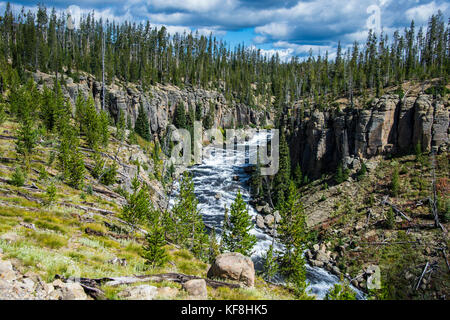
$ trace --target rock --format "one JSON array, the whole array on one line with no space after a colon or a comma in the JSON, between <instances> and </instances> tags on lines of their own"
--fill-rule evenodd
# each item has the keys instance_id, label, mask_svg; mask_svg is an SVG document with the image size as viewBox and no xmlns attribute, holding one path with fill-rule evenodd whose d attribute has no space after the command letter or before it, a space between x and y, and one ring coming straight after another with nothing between
<instances>
[{"instance_id":1,"label":"rock","mask_svg":"<svg viewBox=\"0 0 450 320\"><path fill-rule=\"evenodd\" d=\"M177 288L167 287L159 287L161 288L157 288L157 296L162 299L172 299L177 296L179 291Z\"/></svg>"},{"instance_id":2,"label":"rock","mask_svg":"<svg viewBox=\"0 0 450 320\"><path fill-rule=\"evenodd\" d=\"M316 254L315 259L324 263L328 263L329 261L329 256L325 251L319 250Z\"/></svg>"},{"instance_id":3,"label":"rock","mask_svg":"<svg viewBox=\"0 0 450 320\"><path fill-rule=\"evenodd\" d=\"M258 228L264 229L265 227L264 221L264 217L258 214L256 217L256 224Z\"/></svg>"},{"instance_id":4,"label":"rock","mask_svg":"<svg viewBox=\"0 0 450 320\"><path fill-rule=\"evenodd\" d=\"M331 269L332 273L338 276L339 276L341 272L340 271L338 267L336 266L332 266Z\"/></svg>"},{"instance_id":5,"label":"rock","mask_svg":"<svg viewBox=\"0 0 450 320\"><path fill-rule=\"evenodd\" d=\"M207 294L206 281L203 279L194 279L188 281L183 284L183 288L187 291L190 296L200 299L205 299L207 298Z\"/></svg>"},{"instance_id":6,"label":"rock","mask_svg":"<svg viewBox=\"0 0 450 320\"><path fill-rule=\"evenodd\" d=\"M275 221L277 224L280 223L281 219L281 216L278 210L274 211L273 215L275 219Z\"/></svg>"},{"instance_id":7,"label":"rock","mask_svg":"<svg viewBox=\"0 0 450 320\"><path fill-rule=\"evenodd\" d=\"M376 272L377 268L377 266L373 265L369 265L371 266L368 266L366 270L366 274L374 274Z\"/></svg>"},{"instance_id":8,"label":"rock","mask_svg":"<svg viewBox=\"0 0 450 320\"><path fill-rule=\"evenodd\" d=\"M414 276L413 274L407 271L405 274L405 279L408 280L412 279Z\"/></svg>"},{"instance_id":9,"label":"rock","mask_svg":"<svg viewBox=\"0 0 450 320\"><path fill-rule=\"evenodd\" d=\"M234 176L233 177L233 181L240 181L240 177L236 175Z\"/></svg>"},{"instance_id":10,"label":"rock","mask_svg":"<svg viewBox=\"0 0 450 320\"><path fill-rule=\"evenodd\" d=\"M272 226L274 223L275 219L273 215L270 214L264 217L264 222L268 227L272 227Z\"/></svg>"},{"instance_id":11,"label":"rock","mask_svg":"<svg viewBox=\"0 0 450 320\"><path fill-rule=\"evenodd\" d=\"M310 262L312 266L318 267L322 267L324 266L324 262L316 260L311 260Z\"/></svg>"},{"instance_id":12,"label":"rock","mask_svg":"<svg viewBox=\"0 0 450 320\"><path fill-rule=\"evenodd\" d=\"M79 283L65 283L63 287L61 289L62 296L62 300L88 300L88 297Z\"/></svg>"},{"instance_id":13,"label":"rock","mask_svg":"<svg viewBox=\"0 0 450 320\"><path fill-rule=\"evenodd\" d=\"M310 260L313 259L313 255L311 251L308 249L305 250L305 255L309 261Z\"/></svg>"},{"instance_id":14,"label":"rock","mask_svg":"<svg viewBox=\"0 0 450 320\"><path fill-rule=\"evenodd\" d=\"M36 283L32 280L29 278L23 278L21 282L21 286L22 288L27 290L31 292L33 292L36 286Z\"/></svg>"},{"instance_id":15,"label":"rock","mask_svg":"<svg viewBox=\"0 0 450 320\"><path fill-rule=\"evenodd\" d=\"M262 212L264 215L268 215L272 213L272 209L270 208L269 204L267 204L263 207Z\"/></svg>"},{"instance_id":16,"label":"rock","mask_svg":"<svg viewBox=\"0 0 450 320\"><path fill-rule=\"evenodd\" d=\"M14 232L9 232L0 236L0 240L1 239L9 243L11 243L15 242L20 239L19 235Z\"/></svg>"},{"instance_id":17,"label":"rock","mask_svg":"<svg viewBox=\"0 0 450 320\"><path fill-rule=\"evenodd\" d=\"M254 285L255 274L253 261L249 258L239 253L235 253L225 253L217 256L207 273L208 278L214 278L234 280L244 283L247 287L253 287Z\"/></svg>"},{"instance_id":18,"label":"rock","mask_svg":"<svg viewBox=\"0 0 450 320\"><path fill-rule=\"evenodd\" d=\"M216 193L215 195L215 199L217 200L221 199L222 195L220 193Z\"/></svg>"},{"instance_id":19,"label":"rock","mask_svg":"<svg viewBox=\"0 0 450 320\"><path fill-rule=\"evenodd\" d=\"M318 252L320 248L319 244L314 244L313 246L313 250L316 252L317 250Z\"/></svg>"},{"instance_id":20,"label":"rock","mask_svg":"<svg viewBox=\"0 0 450 320\"><path fill-rule=\"evenodd\" d=\"M120 292L117 296L120 298L128 300L152 300L157 294L157 289L155 286L147 285L139 285L141 286L136 286L130 287Z\"/></svg>"},{"instance_id":21,"label":"rock","mask_svg":"<svg viewBox=\"0 0 450 320\"><path fill-rule=\"evenodd\" d=\"M127 266L127 262L125 258L124 259L120 259L116 257L115 258L108 260L107 263L115 265L126 266Z\"/></svg>"}]
</instances>

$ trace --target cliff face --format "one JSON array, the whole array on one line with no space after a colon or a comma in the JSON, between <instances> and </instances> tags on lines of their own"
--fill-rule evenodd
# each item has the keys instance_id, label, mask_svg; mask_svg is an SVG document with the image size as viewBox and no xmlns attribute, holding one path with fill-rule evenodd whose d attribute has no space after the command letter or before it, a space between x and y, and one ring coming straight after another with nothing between
<instances>
[{"instance_id":1,"label":"cliff face","mask_svg":"<svg viewBox=\"0 0 450 320\"><path fill-rule=\"evenodd\" d=\"M300 163L303 172L312 178L317 178L322 172L334 170L340 162L350 167L355 159L368 158L382 154L411 152L416 144L420 142L423 150L443 151L447 149L449 133L449 102L441 98L434 99L431 95L423 94L408 96L400 101L398 95L389 94L374 100L368 109L358 110L348 108L341 112L330 113L317 111L305 112L304 118L295 124L291 141L291 155L294 163Z\"/></svg>"},{"instance_id":2,"label":"cliff face","mask_svg":"<svg viewBox=\"0 0 450 320\"><path fill-rule=\"evenodd\" d=\"M194 108L198 105L202 105L202 117L208 114L210 105L215 106L214 119L216 125L225 128L247 125L259 125L272 122L271 116L261 109L252 108L242 103L227 102L223 94L219 92L187 87L183 89L169 85L156 85L144 90L138 85L114 83L105 87L105 104L112 116L117 119L120 110L130 117L133 127L139 112L139 106L142 102L144 110L148 116L152 134L160 134L165 131L173 116L176 107L179 102L183 102L187 113L189 104ZM80 77L79 83L75 83L72 78L66 78L66 82L63 88L63 94L74 104L79 91L86 97L90 96L94 98L97 109L101 109L101 83L90 76ZM33 74L35 81L41 85L53 86L53 76L38 72Z\"/></svg>"}]
</instances>

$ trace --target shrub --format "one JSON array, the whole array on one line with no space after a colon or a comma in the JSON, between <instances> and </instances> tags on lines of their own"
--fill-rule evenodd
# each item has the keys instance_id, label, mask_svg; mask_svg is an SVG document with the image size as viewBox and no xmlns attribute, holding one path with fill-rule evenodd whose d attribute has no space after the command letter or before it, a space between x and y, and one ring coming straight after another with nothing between
<instances>
[{"instance_id":1,"label":"shrub","mask_svg":"<svg viewBox=\"0 0 450 320\"><path fill-rule=\"evenodd\" d=\"M26 177L25 178L25 174L23 171L20 167L16 167L16 168L11 177L10 183L15 186L20 187L24 185Z\"/></svg>"},{"instance_id":2,"label":"shrub","mask_svg":"<svg viewBox=\"0 0 450 320\"><path fill-rule=\"evenodd\" d=\"M399 171L397 167L395 167L394 170L392 177L391 184L391 195L395 197L398 196L400 189L399 175Z\"/></svg>"}]
</instances>

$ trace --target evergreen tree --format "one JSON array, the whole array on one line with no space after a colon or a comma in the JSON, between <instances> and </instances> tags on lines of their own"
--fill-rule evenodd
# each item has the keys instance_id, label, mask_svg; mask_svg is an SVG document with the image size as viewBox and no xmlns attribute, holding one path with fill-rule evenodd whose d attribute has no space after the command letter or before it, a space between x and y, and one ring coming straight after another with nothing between
<instances>
[{"instance_id":1,"label":"evergreen tree","mask_svg":"<svg viewBox=\"0 0 450 320\"><path fill-rule=\"evenodd\" d=\"M150 141L151 139L149 121L148 122L148 117L144 109L142 104L140 104L139 109L138 116L136 120L135 127L135 132L141 136L144 140Z\"/></svg>"},{"instance_id":2,"label":"evergreen tree","mask_svg":"<svg viewBox=\"0 0 450 320\"><path fill-rule=\"evenodd\" d=\"M285 248L282 258L282 271L287 277L289 282L293 284L296 291L299 296L304 295L306 288L306 269L303 254L307 237L306 216L304 212L302 203L300 201L294 182L290 181L287 198L280 207L280 212L281 220L278 227L279 239Z\"/></svg>"},{"instance_id":3,"label":"evergreen tree","mask_svg":"<svg viewBox=\"0 0 450 320\"><path fill-rule=\"evenodd\" d=\"M392 176L391 185L390 184L391 190L391 195L395 197L397 197L399 193L400 189L399 175L399 171L397 165L394 169Z\"/></svg>"},{"instance_id":4,"label":"evergreen tree","mask_svg":"<svg viewBox=\"0 0 450 320\"><path fill-rule=\"evenodd\" d=\"M187 128L187 122L185 108L183 103L181 102L180 101L176 107L173 121L173 125L178 129L183 129Z\"/></svg>"},{"instance_id":5,"label":"evergreen tree","mask_svg":"<svg viewBox=\"0 0 450 320\"><path fill-rule=\"evenodd\" d=\"M151 210L151 204L147 188L139 182L138 176L135 176L132 181L132 189L133 193L127 196L127 202L122 209L121 216L131 227L133 232L137 224L141 223L147 220L151 220L152 211Z\"/></svg>"},{"instance_id":6,"label":"evergreen tree","mask_svg":"<svg viewBox=\"0 0 450 320\"><path fill-rule=\"evenodd\" d=\"M349 283L346 281L342 281L341 279L341 283L336 283L333 287L329 289L325 297L325 300L357 300L356 295L356 293L351 289Z\"/></svg>"},{"instance_id":7,"label":"evergreen tree","mask_svg":"<svg viewBox=\"0 0 450 320\"><path fill-rule=\"evenodd\" d=\"M248 212L240 190L239 190L235 200L230 209L230 213L227 223L227 228L222 235L226 250L230 252L238 252L249 257L251 255L251 251L256 243L256 236L250 234L252 227L252 222L250 214Z\"/></svg>"},{"instance_id":8,"label":"evergreen tree","mask_svg":"<svg viewBox=\"0 0 450 320\"><path fill-rule=\"evenodd\" d=\"M303 183L303 175L299 164L298 162L294 170L294 181L297 188L300 188Z\"/></svg>"},{"instance_id":9,"label":"evergreen tree","mask_svg":"<svg viewBox=\"0 0 450 320\"><path fill-rule=\"evenodd\" d=\"M125 138L125 131L126 127L125 114L121 109L119 109L119 113L118 120L116 126L116 137L119 141L123 142Z\"/></svg>"},{"instance_id":10,"label":"evergreen tree","mask_svg":"<svg viewBox=\"0 0 450 320\"><path fill-rule=\"evenodd\" d=\"M291 174L291 168L289 147L283 130L281 130L280 138L279 151L279 169L277 174L275 175L274 182L275 206L277 207L281 205L283 201L286 197L288 191Z\"/></svg>"},{"instance_id":11,"label":"evergreen tree","mask_svg":"<svg viewBox=\"0 0 450 320\"><path fill-rule=\"evenodd\" d=\"M263 256L264 263L263 270L263 274L266 280L268 281L272 281L272 280L278 271L278 265L274 251L273 244L271 244L264 257Z\"/></svg>"},{"instance_id":12,"label":"evergreen tree","mask_svg":"<svg viewBox=\"0 0 450 320\"><path fill-rule=\"evenodd\" d=\"M198 208L198 201L194 192L194 184L191 175L185 170L180 185L180 191L179 196L175 205L172 209L175 229L175 234L174 235L176 242L188 248L199 258L204 258L207 254L206 250L208 243L208 239L200 210Z\"/></svg>"},{"instance_id":13,"label":"evergreen tree","mask_svg":"<svg viewBox=\"0 0 450 320\"><path fill-rule=\"evenodd\" d=\"M143 248L143 252L142 256L145 260L146 265L148 265L152 268L164 266L168 260L168 256L165 248L164 247L166 244L164 229L159 223L152 224L148 233L145 238L146 242Z\"/></svg>"}]
</instances>

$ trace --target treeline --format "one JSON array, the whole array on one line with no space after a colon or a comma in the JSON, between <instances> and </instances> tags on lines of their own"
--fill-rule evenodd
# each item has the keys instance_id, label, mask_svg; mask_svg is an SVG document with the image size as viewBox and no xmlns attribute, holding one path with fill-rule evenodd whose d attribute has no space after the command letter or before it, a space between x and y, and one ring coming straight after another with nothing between
<instances>
[{"instance_id":1,"label":"treeline","mask_svg":"<svg viewBox=\"0 0 450 320\"><path fill-rule=\"evenodd\" d=\"M19 14L14 15L9 2L0 23L1 40L0 51L2 55L11 59L13 65L22 75L25 69L66 74L75 78L81 70L95 75L98 79L102 79L102 50L104 46L106 82L111 82L115 78L125 81L140 83L144 87L157 83L168 83L180 86L188 85L222 90L228 100L233 100L252 105L271 105L273 96L275 106L282 108L297 100L307 98L322 107L336 97L345 95L353 102L353 95L366 95L368 90L380 95L385 86L396 84L408 79L447 78L450 70L449 52L450 48L449 24L445 24L443 13L439 12L430 17L427 27L417 29L413 20L409 28L394 33L391 40L387 35L370 32L365 43L356 43L347 50L338 45L336 58L332 61L328 58L328 54L315 56L311 53L304 61L295 56L288 62L281 61L278 55L268 57L258 50L239 45L232 49L224 42L213 37L190 33L169 35L165 27L157 28L145 23L124 22L120 24L96 18L93 12L77 21L78 28L69 29L67 16L63 13L57 14L55 9L49 10L43 5L38 6L36 13L22 9Z\"/></svg>"}]
</instances>

